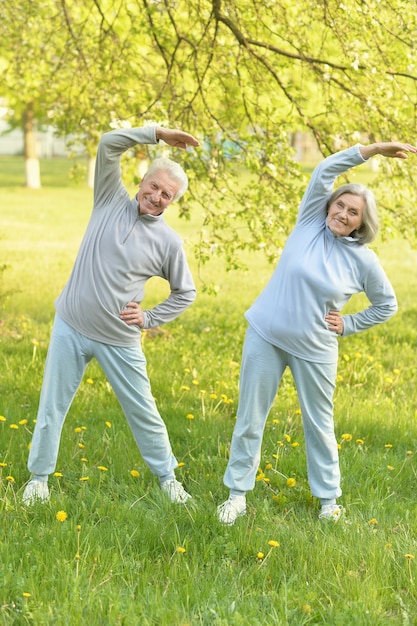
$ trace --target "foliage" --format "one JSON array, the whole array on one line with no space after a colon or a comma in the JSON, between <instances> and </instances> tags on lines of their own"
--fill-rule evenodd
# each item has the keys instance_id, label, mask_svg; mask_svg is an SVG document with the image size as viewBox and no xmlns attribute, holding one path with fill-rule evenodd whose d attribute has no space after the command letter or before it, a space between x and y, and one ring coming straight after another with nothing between
<instances>
[{"instance_id":1,"label":"foliage","mask_svg":"<svg viewBox=\"0 0 417 626\"><path fill-rule=\"evenodd\" d=\"M215 253L225 258L227 269L243 264L241 252L262 250L274 262L292 225L306 181L298 167L294 148L297 131L309 131L323 155L355 142L396 139L414 142L416 130L416 68L417 14L415 0L353 0L337 1L247 0L243 2L214 0L120 0L117 4L108 0L33 0L29 2L5 0L0 10L0 55L3 65L1 94L7 96L16 112L30 100L35 102L40 122L49 118L63 134L79 137L93 155L100 133L118 120L138 126L152 121L189 130L203 139L203 149L184 154L172 151L173 157L183 162L190 175L192 198L202 206L203 218L196 253L202 264ZM416 163L405 164L382 163L373 183L381 205L384 233L399 233L415 242ZM190 214L191 205L185 198L181 205L184 217Z\"/></svg>"}]
</instances>

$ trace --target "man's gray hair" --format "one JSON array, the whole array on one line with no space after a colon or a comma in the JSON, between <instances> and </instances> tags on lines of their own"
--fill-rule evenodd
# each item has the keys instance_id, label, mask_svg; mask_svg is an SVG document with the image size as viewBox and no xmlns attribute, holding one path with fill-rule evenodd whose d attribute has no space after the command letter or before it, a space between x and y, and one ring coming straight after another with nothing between
<instances>
[{"instance_id":1,"label":"man's gray hair","mask_svg":"<svg viewBox=\"0 0 417 626\"><path fill-rule=\"evenodd\" d=\"M187 175L181 166L177 162L165 157L160 157L153 160L143 178L143 181L150 176L150 175L159 170L165 171L169 176L179 184L179 188L172 201L178 200L186 191L188 187L188 179Z\"/></svg>"},{"instance_id":2,"label":"man's gray hair","mask_svg":"<svg viewBox=\"0 0 417 626\"><path fill-rule=\"evenodd\" d=\"M328 213L330 205L336 201L340 196L347 193L358 196L363 198L365 202L365 206L362 219L362 224L352 235L356 237L361 244L369 243L374 240L377 235L379 228L379 224L376 201L374 194L369 188L362 184L358 183L350 183L338 187L331 195L327 203L326 209Z\"/></svg>"}]
</instances>

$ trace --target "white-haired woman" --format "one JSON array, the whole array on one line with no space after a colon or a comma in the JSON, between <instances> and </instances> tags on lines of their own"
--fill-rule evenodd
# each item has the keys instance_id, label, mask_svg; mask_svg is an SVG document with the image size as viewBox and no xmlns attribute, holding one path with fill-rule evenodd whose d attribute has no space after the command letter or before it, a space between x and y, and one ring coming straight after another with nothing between
<instances>
[{"instance_id":1,"label":"white-haired woman","mask_svg":"<svg viewBox=\"0 0 417 626\"><path fill-rule=\"evenodd\" d=\"M249 324L243 350L238 411L224 483L230 490L230 496L217 510L219 521L232 525L238 517L246 513L246 492L253 489L260 460L261 447L265 423L285 369L289 366L294 379L301 408L306 445L307 469L311 493L321 501L320 519L338 520L342 509L335 501L341 495L338 450L334 432L333 403L338 357L338 337L357 333L389 319L398 309L394 291L374 252L365 245L374 239L378 231L377 209L373 193L363 185L345 185L332 192L336 177L376 155L406 159L408 152L417 152L410 144L385 142L365 146L357 145L327 157L315 168L301 203L297 221L270 281L245 316ZM369 307L354 314L341 315L342 308L352 295L363 291L370 302Z\"/></svg>"}]
</instances>

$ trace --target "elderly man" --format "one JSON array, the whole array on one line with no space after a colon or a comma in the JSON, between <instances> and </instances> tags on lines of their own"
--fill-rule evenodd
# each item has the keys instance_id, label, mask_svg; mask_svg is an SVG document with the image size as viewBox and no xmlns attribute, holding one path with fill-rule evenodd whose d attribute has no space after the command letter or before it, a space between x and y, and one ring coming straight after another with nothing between
<instances>
[{"instance_id":1,"label":"elderly man","mask_svg":"<svg viewBox=\"0 0 417 626\"><path fill-rule=\"evenodd\" d=\"M187 176L179 164L166 158L153 160L140 185L138 193L132 200L121 180L120 159L123 153L137 144L156 144L159 140L176 147L199 146L198 139L183 131L152 126L141 128L114 130L103 135L98 148L95 177L93 211L70 277L62 292L55 302L56 314L47 357L37 419L27 465L32 475L23 495L23 503L28 504L49 499L48 475L55 470L63 424L87 365L94 357L99 363L119 400L142 456L152 472L159 478L161 487L173 503L186 503L191 496L175 478L174 471L178 464L172 451L166 427L157 409L152 393L140 340L141 329L153 328L173 320L195 300L196 291L180 238L164 221L164 212L170 204L182 196L188 186ZM171 292L165 300L150 310L141 310L145 282L154 275L168 280Z\"/></svg>"}]
</instances>

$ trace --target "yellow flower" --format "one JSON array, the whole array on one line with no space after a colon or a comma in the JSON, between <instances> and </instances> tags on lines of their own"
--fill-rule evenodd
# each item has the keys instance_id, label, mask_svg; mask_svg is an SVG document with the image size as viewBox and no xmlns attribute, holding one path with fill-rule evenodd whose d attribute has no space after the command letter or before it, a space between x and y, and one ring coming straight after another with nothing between
<instances>
[{"instance_id":1,"label":"yellow flower","mask_svg":"<svg viewBox=\"0 0 417 626\"><path fill-rule=\"evenodd\" d=\"M14 483L15 481L14 477L10 475L8 476L6 476L6 480L10 482L10 483Z\"/></svg>"},{"instance_id":2,"label":"yellow flower","mask_svg":"<svg viewBox=\"0 0 417 626\"><path fill-rule=\"evenodd\" d=\"M262 480L267 484L271 483L270 482L270 479L266 477Z\"/></svg>"},{"instance_id":3,"label":"yellow flower","mask_svg":"<svg viewBox=\"0 0 417 626\"><path fill-rule=\"evenodd\" d=\"M78 447L81 449L84 449L85 447L86 446L82 443L78 443Z\"/></svg>"},{"instance_id":4,"label":"yellow flower","mask_svg":"<svg viewBox=\"0 0 417 626\"><path fill-rule=\"evenodd\" d=\"M7 467L7 464L2 462L0 462L0 467Z\"/></svg>"},{"instance_id":5,"label":"yellow flower","mask_svg":"<svg viewBox=\"0 0 417 626\"><path fill-rule=\"evenodd\" d=\"M210 399L217 399L217 394L215 393L210 393L209 396Z\"/></svg>"},{"instance_id":6,"label":"yellow flower","mask_svg":"<svg viewBox=\"0 0 417 626\"><path fill-rule=\"evenodd\" d=\"M362 439L357 439L356 442L358 445L362 445L364 444L364 440Z\"/></svg>"},{"instance_id":7,"label":"yellow flower","mask_svg":"<svg viewBox=\"0 0 417 626\"><path fill-rule=\"evenodd\" d=\"M0 415L0 422L4 422L7 421L6 417L5 417L2 415Z\"/></svg>"},{"instance_id":8,"label":"yellow flower","mask_svg":"<svg viewBox=\"0 0 417 626\"><path fill-rule=\"evenodd\" d=\"M193 386L194 385L197 386L199 385L199 381L195 379L192 381Z\"/></svg>"},{"instance_id":9,"label":"yellow flower","mask_svg":"<svg viewBox=\"0 0 417 626\"><path fill-rule=\"evenodd\" d=\"M89 479L89 477L87 476L83 476L85 477L82 477L78 480L83 481L88 481Z\"/></svg>"},{"instance_id":10,"label":"yellow flower","mask_svg":"<svg viewBox=\"0 0 417 626\"><path fill-rule=\"evenodd\" d=\"M413 452L410 450L408 450L406 454L409 456L413 455Z\"/></svg>"},{"instance_id":11,"label":"yellow flower","mask_svg":"<svg viewBox=\"0 0 417 626\"><path fill-rule=\"evenodd\" d=\"M388 464L387 468L390 472L391 471L395 468L393 466L389 465Z\"/></svg>"},{"instance_id":12,"label":"yellow flower","mask_svg":"<svg viewBox=\"0 0 417 626\"><path fill-rule=\"evenodd\" d=\"M27 424L28 420L27 419L23 419L19 421L19 425L23 425Z\"/></svg>"},{"instance_id":13,"label":"yellow flower","mask_svg":"<svg viewBox=\"0 0 417 626\"><path fill-rule=\"evenodd\" d=\"M81 525L78 524L76 527L77 532L80 532L81 530Z\"/></svg>"},{"instance_id":14,"label":"yellow flower","mask_svg":"<svg viewBox=\"0 0 417 626\"><path fill-rule=\"evenodd\" d=\"M299 408L295 410L294 413L296 415L301 415L301 408L300 410Z\"/></svg>"},{"instance_id":15,"label":"yellow flower","mask_svg":"<svg viewBox=\"0 0 417 626\"><path fill-rule=\"evenodd\" d=\"M301 607L302 612L306 614L311 614L311 612L312 610L310 605L308 604L306 604Z\"/></svg>"},{"instance_id":16,"label":"yellow flower","mask_svg":"<svg viewBox=\"0 0 417 626\"><path fill-rule=\"evenodd\" d=\"M287 486L291 488L295 486L296 484L296 480L293 478L291 477L287 479L286 484Z\"/></svg>"},{"instance_id":17,"label":"yellow flower","mask_svg":"<svg viewBox=\"0 0 417 626\"><path fill-rule=\"evenodd\" d=\"M338 374L336 378L336 382L343 382L343 376L339 374Z\"/></svg>"},{"instance_id":18,"label":"yellow flower","mask_svg":"<svg viewBox=\"0 0 417 626\"><path fill-rule=\"evenodd\" d=\"M278 419L274 419L271 421L275 424L279 424L279 420Z\"/></svg>"},{"instance_id":19,"label":"yellow flower","mask_svg":"<svg viewBox=\"0 0 417 626\"><path fill-rule=\"evenodd\" d=\"M74 427L74 432L77 433L83 432L82 431L81 427L76 427L75 429Z\"/></svg>"},{"instance_id":20,"label":"yellow flower","mask_svg":"<svg viewBox=\"0 0 417 626\"><path fill-rule=\"evenodd\" d=\"M190 387L185 385L182 385L180 389L183 391L189 391L190 389Z\"/></svg>"},{"instance_id":21,"label":"yellow flower","mask_svg":"<svg viewBox=\"0 0 417 626\"><path fill-rule=\"evenodd\" d=\"M274 547L279 547L280 545L278 541L274 540L269 540L268 543L269 546Z\"/></svg>"},{"instance_id":22,"label":"yellow flower","mask_svg":"<svg viewBox=\"0 0 417 626\"><path fill-rule=\"evenodd\" d=\"M405 557L406 558L410 560L414 559L415 558L414 555L408 553L404 555Z\"/></svg>"},{"instance_id":23,"label":"yellow flower","mask_svg":"<svg viewBox=\"0 0 417 626\"><path fill-rule=\"evenodd\" d=\"M344 434L342 434L342 440L344 441L348 441L348 442L352 441L352 434L346 433Z\"/></svg>"},{"instance_id":24,"label":"yellow flower","mask_svg":"<svg viewBox=\"0 0 417 626\"><path fill-rule=\"evenodd\" d=\"M88 459L84 457L82 457L81 460L81 462L86 463L88 462Z\"/></svg>"},{"instance_id":25,"label":"yellow flower","mask_svg":"<svg viewBox=\"0 0 417 626\"><path fill-rule=\"evenodd\" d=\"M180 546L177 547L177 552L180 553L185 553L186 551L186 549L184 547Z\"/></svg>"},{"instance_id":26,"label":"yellow flower","mask_svg":"<svg viewBox=\"0 0 417 626\"><path fill-rule=\"evenodd\" d=\"M344 353L343 358L347 363L350 359L350 356L346 354L345 355Z\"/></svg>"},{"instance_id":27,"label":"yellow flower","mask_svg":"<svg viewBox=\"0 0 417 626\"><path fill-rule=\"evenodd\" d=\"M57 521L61 522L61 523L65 521L67 518L68 517L66 512L62 510L61 510L56 513L56 517Z\"/></svg>"},{"instance_id":28,"label":"yellow flower","mask_svg":"<svg viewBox=\"0 0 417 626\"><path fill-rule=\"evenodd\" d=\"M296 448L297 446L298 448L300 444L298 443L300 442L293 442L292 444L291 442L291 447Z\"/></svg>"},{"instance_id":29,"label":"yellow flower","mask_svg":"<svg viewBox=\"0 0 417 626\"><path fill-rule=\"evenodd\" d=\"M361 356L361 353L357 352L354 354L355 358L361 358L362 354Z\"/></svg>"},{"instance_id":30,"label":"yellow flower","mask_svg":"<svg viewBox=\"0 0 417 626\"><path fill-rule=\"evenodd\" d=\"M13 429L15 430L19 428L17 424L12 423L9 427L11 428L9 429Z\"/></svg>"},{"instance_id":31,"label":"yellow flower","mask_svg":"<svg viewBox=\"0 0 417 626\"><path fill-rule=\"evenodd\" d=\"M53 476L56 477L61 477L64 475L60 472L54 472Z\"/></svg>"},{"instance_id":32,"label":"yellow flower","mask_svg":"<svg viewBox=\"0 0 417 626\"><path fill-rule=\"evenodd\" d=\"M86 381L88 384L93 384L94 382L95 381L91 378L87 378Z\"/></svg>"},{"instance_id":33,"label":"yellow flower","mask_svg":"<svg viewBox=\"0 0 417 626\"><path fill-rule=\"evenodd\" d=\"M178 464L178 468L183 467L185 466L185 462L179 462Z\"/></svg>"},{"instance_id":34,"label":"yellow flower","mask_svg":"<svg viewBox=\"0 0 417 626\"><path fill-rule=\"evenodd\" d=\"M202 396L203 396L207 393L206 390L200 389L199 391Z\"/></svg>"},{"instance_id":35,"label":"yellow flower","mask_svg":"<svg viewBox=\"0 0 417 626\"><path fill-rule=\"evenodd\" d=\"M27 592L23 592L22 595L23 597L27 598L31 597L31 594Z\"/></svg>"},{"instance_id":36,"label":"yellow flower","mask_svg":"<svg viewBox=\"0 0 417 626\"><path fill-rule=\"evenodd\" d=\"M257 556L258 560L262 560L264 557L264 553L260 551L257 554Z\"/></svg>"},{"instance_id":37,"label":"yellow flower","mask_svg":"<svg viewBox=\"0 0 417 626\"><path fill-rule=\"evenodd\" d=\"M378 520L377 522L376 518L372 518L369 520L369 524L372 525L376 525L378 524Z\"/></svg>"},{"instance_id":38,"label":"yellow flower","mask_svg":"<svg viewBox=\"0 0 417 626\"><path fill-rule=\"evenodd\" d=\"M194 419L194 415L191 413L190 413L186 415L186 418L190 420L193 420Z\"/></svg>"},{"instance_id":39,"label":"yellow flower","mask_svg":"<svg viewBox=\"0 0 417 626\"><path fill-rule=\"evenodd\" d=\"M100 466L102 465L98 466L97 465L97 469L98 469L102 471L109 471L107 470L109 469L104 466Z\"/></svg>"},{"instance_id":40,"label":"yellow flower","mask_svg":"<svg viewBox=\"0 0 417 626\"><path fill-rule=\"evenodd\" d=\"M291 436L288 434L284 434L284 439L289 443L291 440Z\"/></svg>"},{"instance_id":41,"label":"yellow flower","mask_svg":"<svg viewBox=\"0 0 417 626\"><path fill-rule=\"evenodd\" d=\"M266 470L267 468L267 470L272 468L272 464L271 463L267 463L265 467Z\"/></svg>"},{"instance_id":42,"label":"yellow flower","mask_svg":"<svg viewBox=\"0 0 417 626\"><path fill-rule=\"evenodd\" d=\"M391 444L385 444L385 446L383 446L387 449L390 449L394 446Z\"/></svg>"},{"instance_id":43,"label":"yellow flower","mask_svg":"<svg viewBox=\"0 0 417 626\"><path fill-rule=\"evenodd\" d=\"M133 469L130 472L131 476L135 478L139 477L140 475L140 474L137 470Z\"/></svg>"},{"instance_id":44,"label":"yellow flower","mask_svg":"<svg viewBox=\"0 0 417 626\"><path fill-rule=\"evenodd\" d=\"M265 476L266 475L262 472L260 472L256 477L256 481L260 481L264 480Z\"/></svg>"},{"instance_id":45,"label":"yellow flower","mask_svg":"<svg viewBox=\"0 0 417 626\"><path fill-rule=\"evenodd\" d=\"M105 424L109 429L110 427L111 429L112 425L110 421L106 421Z\"/></svg>"},{"instance_id":46,"label":"yellow flower","mask_svg":"<svg viewBox=\"0 0 417 626\"><path fill-rule=\"evenodd\" d=\"M399 369L395 368L394 367L393 372L395 375L399 375L401 373Z\"/></svg>"}]
</instances>

